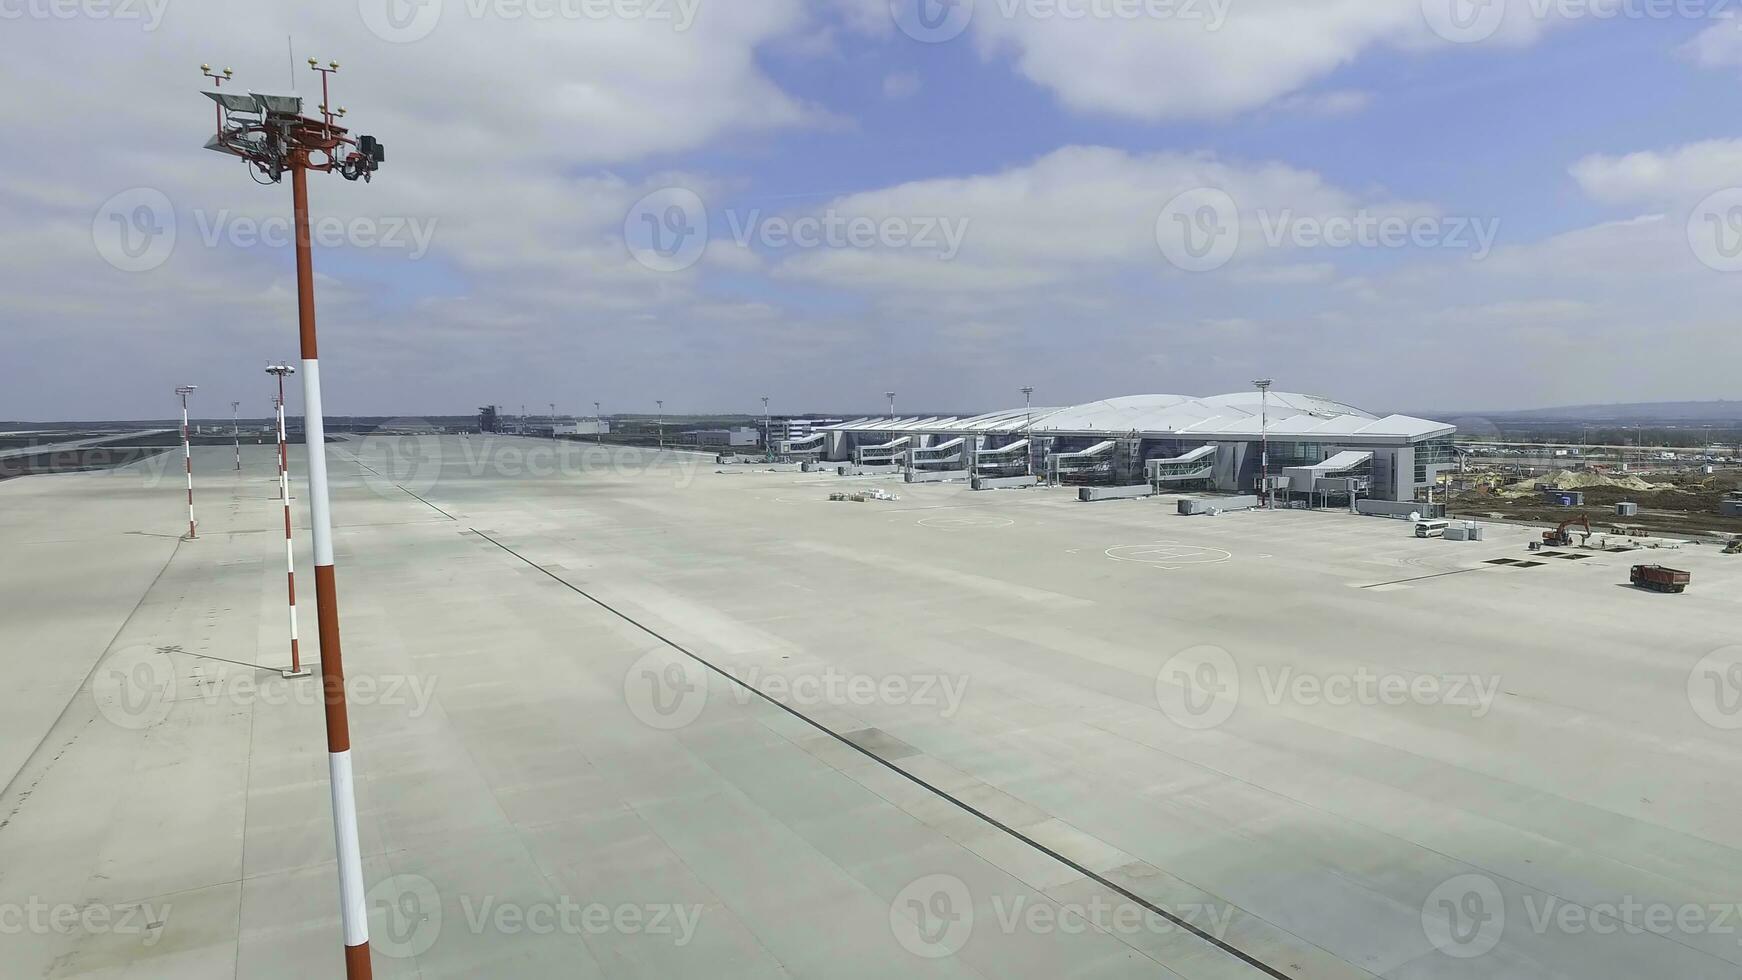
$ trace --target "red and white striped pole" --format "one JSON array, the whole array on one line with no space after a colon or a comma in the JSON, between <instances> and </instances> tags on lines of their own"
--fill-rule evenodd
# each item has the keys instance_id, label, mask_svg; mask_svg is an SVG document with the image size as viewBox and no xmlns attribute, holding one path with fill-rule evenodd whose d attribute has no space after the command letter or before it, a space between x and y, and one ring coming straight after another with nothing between
<instances>
[{"instance_id":1,"label":"red and white striped pole","mask_svg":"<svg viewBox=\"0 0 1742 980\"><path fill-rule=\"evenodd\" d=\"M291 660L290 669L282 672L282 677L291 678L307 676L310 672L301 666L297 612L291 511L289 490L286 416L284 393L284 377L295 372L295 368L287 364L276 364L266 368L267 373L276 376L278 387L276 410L279 485L283 509L287 571L290 650Z\"/></svg>"},{"instance_id":2,"label":"red and white striped pole","mask_svg":"<svg viewBox=\"0 0 1742 980\"><path fill-rule=\"evenodd\" d=\"M238 416L240 401L232 401L233 417L233 438L235 442L235 468L239 473L242 468L239 437L239 420Z\"/></svg>"},{"instance_id":3,"label":"red and white striped pole","mask_svg":"<svg viewBox=\"0 0 1742 980\"><path fill-rule=\"evenodd\" d=\"M197 538L197 534L193 500L193 483L191 467L191 446L189 428L189 415L187 397L190 393L196 390L198 386L186 385L175 389L181 400L182 410L182 420L181 431L184 449L184 465L186 473L186 486L188 510L189 539Z\"/></svg>"},{"instance_id":4,"label":"red and white striped pole","mask_svg":"<svg viewBox=\"0 0 1742 980\"><path fill-rule=\"evenodd\" d=\"M304 398L304 428L308 459L310 520L313 543L317 616L329 759L329 770L339 883L347 980L369 980L372 976L368 939L368 923L359 842L334 563L315 314L311 240L307 193L308 151L296 151L291 160L300 335Z\"/></svg>"}]
</instances>

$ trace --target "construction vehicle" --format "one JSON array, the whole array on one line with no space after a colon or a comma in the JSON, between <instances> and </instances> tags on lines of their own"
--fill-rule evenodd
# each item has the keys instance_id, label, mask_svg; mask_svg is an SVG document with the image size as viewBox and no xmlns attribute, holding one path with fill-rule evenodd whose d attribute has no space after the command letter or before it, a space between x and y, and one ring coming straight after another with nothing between
<instances>
[{"instance_id":1,"label":"construction vehicle","mask_svg":"<svg viewBox=\"0 0 1742 980\"><path fill-rule=\"evenodd\" d=\"M1581 516L1561 522L1555 530L1543 532L1542 538L1544 546L1565 548L1573 546L1573 539L1570 529L1574 526L1582 526L1584 532L1583 537L1583 542L1588 542L1592 532L1588 517Z\"/></svg>"},{"instance_id":2,"label":"construction vehicle","mask_svg":"<svg viewBox=\"0 0 1742 980\"><path fill-rule=\"evenodd\" d=\"M1742 555L1742 538L1737 538L1730 541L1722 553L1728 555Z\"/></svg>"},{"instance_id":3,"label":"construction vehicle","mask_svg":"<svg viewBox=\"0 0 1742 980\"><path fill-rule=\"evenodd\" d=\"M1665 593L1683 593L1691 580L1691 574L1686 571L1668 568L1660 565L1635 565L1631 572L1631 581L1633 585L1654 591Z\"/></svg>"}]
</instances>

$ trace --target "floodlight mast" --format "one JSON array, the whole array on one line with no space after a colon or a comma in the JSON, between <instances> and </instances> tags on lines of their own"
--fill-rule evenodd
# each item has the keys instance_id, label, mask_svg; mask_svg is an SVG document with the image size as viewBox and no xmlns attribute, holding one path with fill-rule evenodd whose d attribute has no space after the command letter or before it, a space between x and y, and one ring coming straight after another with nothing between
<instances>
[{"instance_id":1,"label":"floodlight mast","mask_svg":"<svg viewBox=\"0 0 1742 980\"><path fill-rule=\"evenodd\" d=\"M239 436L239 421L238 416L240 401L232 401L232 408L233 414L232 425L235 448L235 468L239 473L242 469Z\"/></svg>"},{"instance_id":2,"label":"floodlight mast","mask_svg":"<svg viewBox=\"0 0 1742 980\"><path fill-rule=\"evenodd\" d=\"M1274 492L1270 475L1268 451L1268 392L1274 383L1270 378L1252 381L1261 394L1261 485L1267 509L1275 509Z\"/></svg>"},{"instance_id":3,"label":"floodlight mast","mask_svg":"<svg viewBox=\"0 0 1742 980\"><path fill-rule=\"evenodd\" d=\"M186 489L188 508L189 539L197 539L197 532L193 500L193 483L191 465L191 446L189 428L189 416L187 396L199 386L185 385L176 388L175 392L180 398L182 410L181 432L184 450L184 463L186 474Z\"/></svg>"},{"instance_id":4,"label":"floodlight mast","mask_svg":"<svg viewBox=\"0 0 1742 980\"><path fill-rule=\"evenodd\" d=\"M305 441L308 449L310 523L313 542L317 616L346 973L348 980L371 979L367 915L358 832L334 560L317 339L307 181L308 171L336 173L348 180L369 180L386 157L381 143L371 136L352 137L334 121L346 113L331 108L327 83L340 64L309 59L310 68L322 74L321 120L303 116L299 97L254 94L247 99L207 92L220 106L219 131L207 148L238 156L272 183L281 183L285 169L291 174L303 389Z\"/></svg>"},{"instance_id":5,"label":"floodlight mast","mask_svg":"<svg viewBox=\"0 0 1742 980\"><path fill-rule=\"evenodd\" d=\"M275 402L278 446L279 485L283 509L285 535L291 664L289 669L281 673L287 678L306 676L310 672L301 666L296 599L294 552L288 473L288 462L284 378L295 373L295 368L286 362L267 366L266 373L276 376L278 390Z\"/></svg>"}]
</instances>

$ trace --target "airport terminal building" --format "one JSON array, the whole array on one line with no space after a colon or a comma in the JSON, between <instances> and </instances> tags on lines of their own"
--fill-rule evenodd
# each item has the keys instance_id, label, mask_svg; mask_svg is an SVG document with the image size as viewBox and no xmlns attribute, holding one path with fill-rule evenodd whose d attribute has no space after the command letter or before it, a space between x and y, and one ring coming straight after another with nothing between
<instances>
[{"instance_id":1,"label":"airport terminal building","mask_svg":"<svg viewBox=\"0 0 1742 980\"><path fill-rule=\"evenodd\" d=\"M1261 444L1268 441L1271 485L1290 496L1336 495L1410 502L1442 472L1455 467L1454 425L1402 415L1380 417L1322 397L1293 393L1252 391L1213 396L1134 395L1063 408L1014 409L972 417L867 417L816 428L809 436L776 444L786 458L838 461L870 467L895 466L915 470L961 470L981 477L1032 473L1057 483L1136 485L1251 492L1260 486Z\"/></svg>"}]
</instances>

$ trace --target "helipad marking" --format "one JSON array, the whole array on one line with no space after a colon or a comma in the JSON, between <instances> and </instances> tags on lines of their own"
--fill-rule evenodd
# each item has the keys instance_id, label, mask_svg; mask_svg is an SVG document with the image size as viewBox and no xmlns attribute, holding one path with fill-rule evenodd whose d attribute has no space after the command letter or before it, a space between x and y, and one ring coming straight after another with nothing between
<instances>
[{"instance_id":1,"label":"helipad marking","mask_svg":"<svg viewBox=\"0 0 1742 980\"><path fill-rule=\"evenodd\" d=\"M957 517L932 517L922 518L916 522L921 526L948 530L978 528L1001 528L1013 526L1016 522L1008 518L980 515L966 515Z\"/></svg>"},{"instance_id":2,"label":"helipad marking","mask_svg":"<svg viewBox=\"0 0 1742 980\"><path fill-rule=\"evenodd\" d=\"M1175 542L1157 542L1152 544L1125 546L1106 549L1104 553L1108 558L1118 561L1154 565L1168 569L1223 562L1231 559L1231 553L1224 550L1183 544Z\"/></svg>"}]
</instances>

